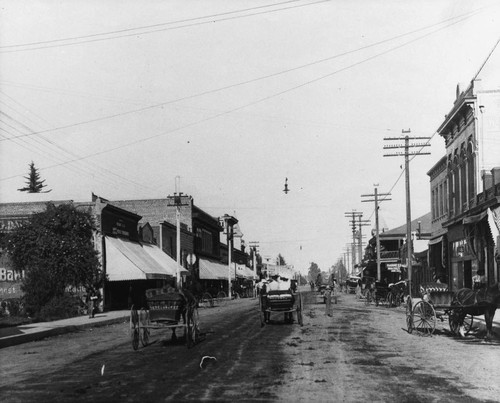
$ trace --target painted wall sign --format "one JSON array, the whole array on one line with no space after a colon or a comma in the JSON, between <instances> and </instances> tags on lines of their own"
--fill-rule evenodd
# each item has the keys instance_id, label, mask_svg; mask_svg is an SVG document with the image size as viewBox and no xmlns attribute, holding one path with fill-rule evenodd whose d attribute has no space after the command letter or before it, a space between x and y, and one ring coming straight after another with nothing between
<instances>
[{"instance_id":1,"label":"painted wall sign","mask_svg":"<svg viewBox=\"0 0 500 403\"><path fill-rule=\"evenodd\" d=\"M20 226L27 221L27 218L4 218L0 219L0 232L7 232L11 231Z\"/></svg>"}]
</instances>

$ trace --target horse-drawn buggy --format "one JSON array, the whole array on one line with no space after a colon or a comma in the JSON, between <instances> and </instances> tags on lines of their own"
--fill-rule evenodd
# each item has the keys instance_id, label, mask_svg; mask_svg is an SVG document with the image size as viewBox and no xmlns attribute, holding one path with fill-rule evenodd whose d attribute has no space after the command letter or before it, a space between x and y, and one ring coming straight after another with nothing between
<instances>
[{"instance_id":1,"label":"horse-drawn buggy","mask_svg":"<svg viewBox=\"0 0 500 403\"><path fill-rule=\"evenodd\" d=\"M355 293L357 287L360 282L361 278L356 276L349 276L346 281L345 283L346 287L346 292L349 293Z\"/></svg>"},{"instance_id":2,"label":"horse-drawn buggy","mask_svg":"<svg viewBox=\"0 0 500 403\"><path fill-rule=\"evenodd\" d=\"M284 319L285 323L293 323L293 314L296 314L297 321L301 326L303 325L302 310L302 296L300 292L293 293L290 289L287 290L272 290L262 294L259 299L259 306L261 325L262 326L270 321L270 317L272 313L277 313L284 314Z\"/></svg>"},{"instance_id":3,"label":"horse-drawn buggy","mask_svg":"<svg viewBox=\"0 0 500 403\"><path fill-rule=\"evenodd\" d=\"M403 280L396 283L391 283L388 285L389 289L389 292L387 296L387 302L389 307L399 307L403 301L406 291L407 285L406 281Z\"/></svg>"},{"instance_id":4,"label":"horse-drawn buggy","mask_svg":"<svg viewBox=\"0 0 500 403\"><path fill-rule=\"evenodd\" d=\"M446 284L434 283L427 283L420 286L421 298L407 298L406 313L407 330L410 334L415 330L424 335L433 335L438 317L442 322L447 316L450 329L455 335L463 336L469 333L472 328L474 316L480 316L484 315L487 329L487 339L491 336L492 323L495 311L500 302L500 283L475 291L464 288L455 292L449 291Z\"/></svg>"},{"instance_id":5,"label":"horse-drawn buggy","mask_svg":"<svg viewBox=\"0 0 500 403\"><path fill-rule=\"evenodd\" d=\"M143 346L149 345L150 329L168 329L172 331L172 339L177 340L176 329L183 329L187 347L189 348L198 342L200 334L199 318L198 311L198 304L195 298L186 290L176 290L172 288L160 288L146 290L147 307L139 310L132 306L130 318L130 329L133 349L137 350L139 346L139 340Z\"/></svg>"}]
</instances>

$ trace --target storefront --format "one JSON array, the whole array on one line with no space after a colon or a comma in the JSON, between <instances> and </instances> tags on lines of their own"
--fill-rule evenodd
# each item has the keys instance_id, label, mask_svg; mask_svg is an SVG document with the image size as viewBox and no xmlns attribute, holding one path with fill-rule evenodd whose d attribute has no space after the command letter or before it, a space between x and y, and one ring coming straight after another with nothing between
<instances>
[{"instance_id":1,"label":"storefront","mask_svg":"<svg viewBox=\"0 0 500 403\"><path fill-rule=\"evenodd\" d=\"M163 287L167 282L175 283L177 269L184 276L187 272L157 246L143 242L139 239L138 226L141 216L115 206L96 196L95 205L95 213L99 223L100 231L96 244L99 245L102 259L101 263L106 276L103 293L103 306L105 310L128 309L133 305L137 308L141 308L146 305L145 294L146 289Z\"/></svg>"},{"instance_id":2,"label":"storefront","mask_svg":"<svg viewBox=\"0 0 500 403\"><path fill-rule=\"evenodd\" d=\"M442 283L448 283L447 256L447 239L446 235L442 235L437 237L430 240L428 244L428 261L430 270L433 275L433 280L438 281Z\"/></svg>"},{"instance_id":3,"label":"storefront","mask_svg":"<svg viewBox=\"0 0 500 403\"><path fill-rule=\"evenodd\" d=\"M234 268L229 269L229 266L221 263L212 259L200 258L198 262L199 266L199 278L202 290L210 293L214 298L221 290L228 294L228 281L229 275L232 283L235 279L235 272Z\"/></svg>"}]
</instances>

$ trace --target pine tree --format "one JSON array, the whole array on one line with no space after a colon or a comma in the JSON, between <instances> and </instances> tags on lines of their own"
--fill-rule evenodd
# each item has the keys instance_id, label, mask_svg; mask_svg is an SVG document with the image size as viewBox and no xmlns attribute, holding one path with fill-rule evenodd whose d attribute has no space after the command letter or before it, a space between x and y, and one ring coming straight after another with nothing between
<instances>
[{"instance_id":1,"label":"pine tree","mask_svg":"<svg viewBox=\"0 0 500 403\"><path fill-rule=\"evenodd\" d=\"M51 191L51 190L42 191L43 188L48 186L44 184L45 180L40 180L40 175L37 168L35 166L33 160L29 165L30 171L28 176L24 177L27 181L27 186L17 190L19 191L31 193L47 193Z\"/></svg>"}]
</instances>

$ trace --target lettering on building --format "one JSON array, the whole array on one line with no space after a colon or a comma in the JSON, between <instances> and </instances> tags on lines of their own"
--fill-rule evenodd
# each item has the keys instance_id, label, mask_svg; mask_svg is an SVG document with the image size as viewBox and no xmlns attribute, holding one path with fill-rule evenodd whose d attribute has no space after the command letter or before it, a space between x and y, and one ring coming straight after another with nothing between
<instances>
[{"instance_id":1,"label":"lettering on building","mask_svg":"<svg viewBox=\"0 0 500 403\"><path fill-rule=\"evenodd\" d=\"M27 222L27 218L4 218L0 219L0 232L9 232L19 227L26 222Z\"/></svg>"},{"instance_id":2,"label":"lettering on building","mask_svg":"<svg viewBox=\"0 0 500 403\"><path fill-rule=\"evenodd\" d=\"M129 231L126 230L126 226L122 219L118 219L112 229L112 233L115 235L129 236L130 235Z\"/></svg>"},{"instance_id":3,"label":"lettering on building","mask_svg":"<svg viewBox=\"0 0 500 403\"><path fill-rule=\"evenodd\" d=\"M25 271L2 268L0 268L0 281L3 282L17 282L22 280L25 276Z\"/></svg>"}]
</instances>

